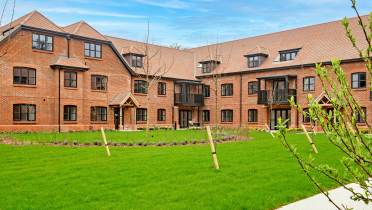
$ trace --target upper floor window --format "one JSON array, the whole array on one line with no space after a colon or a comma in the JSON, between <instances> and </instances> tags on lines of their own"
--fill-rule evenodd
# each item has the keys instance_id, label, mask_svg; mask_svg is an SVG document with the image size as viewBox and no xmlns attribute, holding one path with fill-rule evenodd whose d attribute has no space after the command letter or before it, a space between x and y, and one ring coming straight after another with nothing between
<instances>
[{"instance_id":1,"label":"upper floor window","mask_svg":"<svg viewBox=\"0 0 372 210\"><path fill-rule=\"evenodd\" d=\"M315 89L315 77L305 77L303 80L303 90L306 91L314 91Z\"/></svg>"},{"instance_id":2,"label":"upper floor window","mask_svg":"<svg viewBox=\"0 0 372 210\"><path fill-rule=\"evenodd\" d=\"M158 109L157 113L158 119L158 121L165 121L166 119L166 110L164 109Z\"/></svg>"},{"instance_id":3,"label":"upper floor window","mask_svg":"<svg viewBox=\"0 0 372 210\"><path fill-rule=\"evenodd\" d=\"M211 60L210 61L206 61L200 62L202 71L202 73L210 73L217 67L220 62L219 61Z\"/></svg>"},{"instance_id":4,"label":"upper floor window","mask_svg":"<svg viewBox=\"0 0 372 210\"><path fill-rule=\"evenodd\" d=\"M139 121L147 121L147 109L143 108L137 108L136 113L136 119L137 123Z\"/></svg>"},{"instance_id":5,"label":"upper floor window","mask_svg":"<svg viewBox=\"0 0 372 210\"><path fill-rule=\"evenodd\" d=\"M355 89L362 88L366 88L366 73L364 72L358 72L360 73L355 73L351 74L352 82L352 88Z\"/></svg>"},{"instance_id":6,"label":"upper floor window","mask_svg":"<svg viewBox=\"0 0 372 210\"><path fill-rule=\"evenodd\" d=\"M203 88L203 96L206 97L210 97L210 86L208 85L204 85Z\"/></svg>"},{"instance_id":7,"label":"upper floor window","mask_svg":"<svg viewBox=\"0 0 372 210\"><path fill-rule=\"evenodd\" d=\"M210 120L210 111L208 110L203 110L202 115L202 121L205 122L209 122Z\"/></svg>"},{"instance_id":8,"label":"upper floor window","mask_svg":"<svg viewBox=\"0 0 372 210\"><path fill-rule=\"evenodd\" d=\"M257 93L258 91L258 82L256 81L252 81L254 82L248 82L248 93L249 95L253 95Z\"/></svg>"},{"instance_id":9,"label":"upper floor window","mask_svg":"<svg viewBox=\"0 0 372 210\"><path fill-rule=\"evenodd\" d=\"M107 107L93 106L95 107L91 107L91 121L107 121Z\"/></svg>"},{"instance_id":10,"label":"upper floor window","mask_svg":"<svg viewBox=\"0 0 372 210\"><path fill-rule=\"evenodd\" d=\"M366 122L367 114L367 108L365 107L361 107L361 111L363 112L363 116L362 113L356 112L355 113L355 118L357 123L364 123Z\"/></svg>"},{"instance_id":11,"label":"upper floor window","mask_svg":"<svg viewBox=\"0 0 372 210\"><path fill-rule=\"evenodd\" d=\"M76 88L77 86L77 72L69 71L65 71L64 74L64 87L69 87Z\"/></svg>"},{"instance_id":12,"label":"upper floor window","mask_svg":"<svg viewBox=\"0 0 372 210\"><path fill-rule=\"evenodd\" d=\"M14 104L13 107L13 120L16 121L35 121L36 119L36 105L32 104Z\"/></svg>"},{"instance_id":13,"label":"upper floor window","mask_svg":"<svg viewBox=\"0 0 372 210\"><path fill-rule=\"evenodd\" d=\"M224 122L233 122L233 110L222 110L221 113L221 121Z\"/></svg>"},{"instance_id":14,"label":"upper floor window","mask_svg":"<svg viewBox=\"0 0 372 210\"><path fill-rule=\"evenodd\" d=\"M258 55L252 55L254 56L250 56L246 57L248 58L248 67L251 68L259 67L260 63L260 56Z\"/></svg>"},{"instance_id":15,"label":"upper floor window","mask_svg":"<svg viewBox=\"0 0 372 210\"><path fill-rule=\"evenodd\" d=\"M279 53L280 55L280 61L287 61L294 60L296 57L300 49L293 49L291 50L280 51Z\"/></svg>"},{"instance_id":16,"label":"upper floor window","mask_svg":"<svg viewBox=\"0 0 372 210\"><path fill-rule=\"evenodd\" d=\"M65 105L64 108L64 121L76 121L77 119L77 106L73 105Z\"/></svg>"},{"instance_id":17,"label":"upper floor window","mask_svg":"<svg viewBox=\"0 0 372 210\"><path fill-rule=\"evenodd\" d=\"M131 65L134 67L138 68L142 68L143 66L143 57L145 56L141 55L137 55L133 54L131 56Z\"/></svg>"},{"instance_id":18,"label":"upper floor window","mask_svg":"<svg viewBox=\"0 0 372 210\"><path fill-rule=\"evenodd\" d=\"M92 75L91 78L91 86L92 90L99 90L103 91L107 90L107 76L99 75Z\"/></svg>"},{"instance_id":19,"label":"upper floor window","mask_svg":"<svg viewBox=\"0 0 372 210\"><path fill-rule=\"evenodd\" d=\"M49 51L53 51L53 38L54 37L40 34L33 34L32 37L32 47L33 49Z\"/></svg>"},{"instance_id":20,"label":"upper floor window","mask_svg":"<svg viewBox=\"0 0 372 210\"><path fill-rule=\"evenodd\" d=\"M158 85L158 95L166 95L166 83L162 82L159 82Z\"/></svg>"},{"instance_id":21,"label":"upper floor window","mask_svg":"<svg viewBox=\"0 0 372 210\"><path fill-rule=\"evenodd\" d=\"M257 122L258 120L258 113L257 109L249 109L248 112L248 122Z\"/></svg>"},{"instance_id":22,"label":"upper floor window","mask_svg":"<svg viewBox=\"0 0 372 210\"><path fill-rule=\"evenodd\" d=\"M134 83L134 93L138 93L147 94L148 90L148 86L146 81L142 80L135 80Z\"/></svg>"},{"instance_id":23,"label":"upper floor window","mask_svg":"<svg viewBox=\"0 0 372 210\"><path fill-rule=\"evenodd\" d=\"M221 96L232 96L233 94L233 84L229 83L230 84L222 84L221 89Z\"/></svg>"},{"instance_id":24,"label":"upper floor window","mask_svg":"<svg viewBox=\"0 0 372 210\"><path fill-rule=\"evenodd\" d=\"M87 57L98 58L102 58L102 45L100 44L98 44L86 42L84 44L84 55Z\"/></svg>"},{"instance_id":25,"label":"upper floor window","mask_svg":"<svg viewBox=\"0 0 372 210\"><path fill-rule=\"evenodd\" d=\"M13 70L13 83L16 84L35 85L36 85L36 71L35 69L20 67L15 67Z\"/></svg>"}]
</instances>

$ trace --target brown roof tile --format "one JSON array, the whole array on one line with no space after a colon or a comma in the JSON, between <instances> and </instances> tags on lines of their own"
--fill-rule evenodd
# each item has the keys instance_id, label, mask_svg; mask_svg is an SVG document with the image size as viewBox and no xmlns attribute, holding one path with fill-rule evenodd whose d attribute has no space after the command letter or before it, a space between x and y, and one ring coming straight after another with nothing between
<instances>
[{"instance_id":1,"label":"brown roof tile","mask_svg":"<svg viewBox=\"0 0 372 210\"><path fill-rule=\"evenodd\" d=\"M52 67L58 66L70 68L85 70L87 70L90 68L84 64L83 61L78 58L70 57L69 58L65 56L59 56L54 63L51 64Z\"/></svg>"},{"instance_id":2,"label":"brown roof tile","mask_svg":"<svg viewBox=\"0 0 372 210\"><path fill-rule=\"evenodd\" d=\"M101 40L107 40L105 36L104 36L91 26L84 21L81 21L76 23L63 27L64 30L69 33L72 34L85 37Z\"/></svg>"}]
</instances>

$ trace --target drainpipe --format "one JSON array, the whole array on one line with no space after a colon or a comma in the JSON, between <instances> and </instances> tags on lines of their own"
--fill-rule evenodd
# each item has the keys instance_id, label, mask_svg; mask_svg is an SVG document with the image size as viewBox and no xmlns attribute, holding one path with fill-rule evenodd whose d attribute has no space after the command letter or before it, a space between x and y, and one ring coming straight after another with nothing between
<instances>
[{"instance_id":1,"label":"drainpipe","mask_svg":"<svg viewBox=\"0 0 372 210\"><path fill-rule=\"evenodd\" d=\"M70 40L71 38L69 34L67 37L67 57L70 58Z\"/></svg>"},{"instance_id":2,"label":"drainpipe","mask_svg":"<svg viewBox=\"0 0 372 210\"><path fill-rule=\"evenodd\" d=\"M239 109L240 109L239 126L240 129L242 126L242 93L243 95L242 91L243 93L242 86L242 74L240 74L240 99L239 103L240 107Z\"/></svg>"},{"instance_id":3,"label":"drainpipe","mask_svg":"<svg viewBox=\"0 0 372 210\"><path fill-rule=\"evenodd\" d=\"M60 78L61 80L60 75L60 68L58 68L58 131L60 134L61 130L61 107L60 109L61 103L61 93Z\"/></svg>"}]
</instances>

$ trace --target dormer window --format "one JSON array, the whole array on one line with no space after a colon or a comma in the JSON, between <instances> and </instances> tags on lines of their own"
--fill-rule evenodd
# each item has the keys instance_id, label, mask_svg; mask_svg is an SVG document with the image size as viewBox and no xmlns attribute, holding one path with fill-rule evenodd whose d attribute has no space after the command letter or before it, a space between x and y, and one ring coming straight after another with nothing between
<instances>
[{"instance_id":1,"label":"dormer window","mask_svg":"<svg viewBox=\"0 0 372 210\"><path fill-rule=\"evenodd\" d=\"M219 61L213 60L209 60L211 61L206 61L200 62L202 71L202 73L211 73L220 63Z\"/></svg>"},{"instance_id":2,"label":"dormer window","mask_svg":"<svg viewBox=\"0 0 372 210\"><path fill-rule=\"evenodd\" d=\"M295 59L300 49L298 48L299 49L294 49L282 51L279 51L280 56L280 60L281 62L293 60Z\"/></svg>"},{"instance_id":3,"label":"dormer window","mask_svg":"<svg viewBox=\"0 0 372 210\"><path fill-rule=\"evenodd\" d=\"M258 54L252 54L244 56L247 57L248 64L248 68L255 68L260 66L268 55L266 54L260 53Z\"/></svg>"},{"instance_id":4,"label":"dormer window","mask_svg":"<svg viewBox=\"0 0 372 210\"><path fill-rule=\"evenodd\" d=\"M143 63L143 61L144 55L132 53L127 53L129 54L124 54L125 59L127 60L132 67L139 68L143 68L144 61Z\"/></svg>"},{"instance_id":5,"label":"dormer window","mask_svg":"<svg viewBox=\"0 0 372 210\"><path fill-rule=\"evenodd\" d=\"M102 45L100 44L85 42L84 45L84 53L85 57L98 58L102 58Z\"/></svg>"}]
</instances>

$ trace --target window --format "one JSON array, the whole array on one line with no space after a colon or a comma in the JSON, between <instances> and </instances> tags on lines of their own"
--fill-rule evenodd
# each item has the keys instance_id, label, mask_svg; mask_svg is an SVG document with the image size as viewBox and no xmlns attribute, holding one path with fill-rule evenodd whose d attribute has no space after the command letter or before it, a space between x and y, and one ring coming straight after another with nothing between
<instances>
[{"instance_id":1,"label":"window","mask_svg":"<svg viewBox=\"0 0 372 210\"><path fill-rule=\"evenodd\" d=\"M134 83L134 93L138 93L147 94L148 90L147 92L147 86L148 88L147 82L143 80L135 80Z\"/></svg>"},{"instance_id":2,"label":"window","mask_svg":"<svg viewBox=\"0 0 372 210\"><path fill-rule=\"evenodd\" d=\"M13 107L13 120L16 121L35 121L36 119L36 105L30 104L14 104Z\"/></svg>"},{"instance_id":3,"label":"window","mask_svg":"<svg viewBox=\"0 0 372 210\"><path fill-rule=\"evenodd\" d=\"M165 121L166 119L166 110L164 109L158 109L157 113L158 117L158 121Z\"/></svg>"},{"instance_id":4,"label":"window","mask_svg":"<svg viewBox=\"0 0 372 210\"><path fill-rule=\"evenodd\" d=\"M64 74L64 87L69 87L76 88L77 86L77 72L67 71L65 71Z\"/></svg>"},{"instance_id":5,"label":"window","mask_svg":"<svg viewBox=\"0 0 372 210\"><path fill-rule=\"evenodd\" d=\"M166 83L162 82L159 82L158 85L158 95L166 95Z\"/></svg>"},{"instance_id":6,"label":"window","mask_svg":"<svg viewBox=\"0 0 372 210\"><path fill-rule=\"evenodd\" d=\"M131 64L133 67L142 68L143 66L143 57L145 56L141 55L137 55L133 54L131 56Z\"/></svg>"},{"instance_id":7,"label":"window","mask_svg":"<svg viewBox=\"0 0 372 210\"><path fill-rule=\"evenodd\" d=\"M53 51L53 37L45 35L37 34L33 34L32 37L32 47L33 49L49 51Z\"/></svg>"},{"instance_id":8,"label":"window","mask_svg":"<svg viewBox=\"0 0 372 210\"><path fill-rule=\"evenodd\" d=\"M77 106L73 105L65 105L64 108L64 121L76 121L77 119Z\"/></svg>"},{"instance_id":9,"label":"window","mask_svg":"<svg viewBox=\"0 0 372 210\"><path fill-rule=\"evenodd\" d=\"M309 114L309 109L305 108L307 109L303 109L303 123L310 123L311 121L310 112Z\"/></svg>"},{"instance_id":10,"label":"window","mask_svg":"<svg viewBox=\"0 0 372 210\"><path fill-rule=\"evenodd\" d=\"M101 58L102 56L102 48L101 44L97 44L85 42L84 45L84 55L87 57L97 58Z\"/></svg>"},{"instance_id":11,"label":"window","mask_svg":"<svg viewBox=\"0 0 372 210\"><path fill-rule=\"evenodd\" d=\"M256 55L252 56L248 56L248 67L251 68L259 67L260 63L260 57L259 55Z\"/></svg>"},{"instance_id":12,"label":"window","mask_svg":"<svg viewBox=\"0 0 372 210\"><path fill-rule=\"evenodd\" d=\"M221 89L221 96L232 96L233 94L233 84L229 83L231 84L222 84Z\"/></svg>"},{"instance_id":13,"label":"window","mask_svg":"<svg viewBox=\"0 0 372 210\"><path fill-rule=\"evenodd\" d=\"M209 122L210 120L210 111L208 110L203 110L202 115L202 121L205 122Z\"/></svg>"},{"instance_id":14,"label":"window","mask_svg":"<svg viewBox=\"0 0 372 210\"><path fill-rule=\"evenodd\" d=\"M303 91L314 91L315 89L315 77L305 77L303 80Z\"/></svg>"},{"instance_id":15,"label":"window","mask_svg":"<svg viewBox=\"0 0 372 210\"><path fill-rule=\"evenodd\" d=\"M92 75L91 78L91 86L92 90L100 90L102 91L107 90L107 77L102 75Z\"/></svg>"},{"instance_id":16,"label":"window","mask_svg":"<svg viewBox=\"0 0 372 210\"><path fill-rule=\"evenodd\" d=\"M358 73L354 73L351 75L352 79L352 88L355 89L362 88L366 88L366 74L365 72L362 72Z\"/></svg>"},{"instance_id":17,"label":"window","mask_svg":"<svg viewBox=\"0 0 372 210\"><path fill-rule=\"evenodd\" d=\"M233 122L233 110L222 110L221 113L221 121L224 122Z\"/></svg>"},{"instance_id":18,"label":"window","mask_svg":"<svg viewBox=\"0 0 372 210\"><path fill-rule=\"evenodd\" d=\"M256 94L258 91L258 82L256 81L252 82L248 82L248 94L251 95Z\"/></svg>"},{"instance_id":19,"label":"window","mask_svg":"<svg viewBox=\"0 0 372 210\"><path fill-rule=\"evenodd\" d=\"M96 107L91 107L91 121L107 121L107 107L103 107L95 106Z\"/></svg>"},{"instance_id":20,"label":"window","mask_svg":"<svg viewBox=\"0 0 372 210\"><path fill-rule=\"evenodd\" d=\"M299 51L299 49L294 49L292 50L281 51L279 52L280 56L280 60L281 62L286 61L294 60L296 57Z\"/></svg>"},{"instance_id":21,"label":"window","mask_svg":"<svg viewBox=\"0 0 372 210\"><path fill-rule=\"evenodd\" d=\"M364 116L363 118L362 114L356 111L355 114L355 118L357 123L365 123L365 119L367 118L367 111L366 107L361 107L361 109L364 115Z\"/></svg>"},{"instance_id":22,"label":"window","mask_svg":"<svg viewBox=\"0 0 372 210\"><path fill-rule=\"evenodd\" d=\"M13 83L16 84L35 85L36 85L36 71L35 69L19 67L15 67L13 70Z\"/></svg>"},{"instance_id":23,"label":"window","mask_svg":"<svg viewBox=\"0 0 372 210\"><path fill-rule=\"evenodd\" d=\"M201 62L202 73L210 73L216 68L219 63L218 61L204 61L206 62Z\"/></svg>"},{"instance_id":24,"label":"window","mask_svg":"<svg viewBox=\"0 0 372 210\"><path fill-rule=\"evenodd\" d=\"M137 123L139 121L147 121L147 109L143 108L137 108L136 113L136 119Z\"/></svg>"},{"instance_id":25,"label":"window","mask_svg":"<svg viewBox=\"0 0 372 210\"><path fill-rule=\"evenodd\" d=\"M210 97L210 86L208 85L204 85L203 88L203 96L206 97Z\"/></svg>"},{"instance_id":26,"label":"window","mask_svg":"<svg viewBox=\"0 0 372 210\"><path fill-rule=\"evenodd\" d=\"M249 109L248 112L248 122L257 122L258 120L258 113L257 109Z\"/></svg>"}]
</instances>

